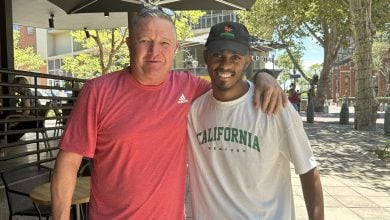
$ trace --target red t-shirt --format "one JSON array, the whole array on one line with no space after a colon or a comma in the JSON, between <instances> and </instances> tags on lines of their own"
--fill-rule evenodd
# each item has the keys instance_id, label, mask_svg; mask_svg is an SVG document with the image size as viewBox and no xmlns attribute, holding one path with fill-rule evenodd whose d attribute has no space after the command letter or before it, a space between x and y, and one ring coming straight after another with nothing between
<instances>
[{"instance_id":1,"label":"red t-shirt","mask_svg":"<svg viewBox=\"0 0 390 220\"><path fill-rule=\"evenodd\" d=\"M135 81L127 69L93 79L84 85L69 119L60 144L61 149L93 158L93 169L91 179L90 219L184 219L185 214L184 207L186 160L186 149L187 139L186 134L187 114L192 101L210 88L209 83L187 72L171 72L166 81L158 86L144 86Z\"/></svg>"},{"instance_id":2,"label":"red t-shirt","mask_svg":"<svg viewBox=\"0 0 390 220\"><path fill-rule=\"evenodd\" d=\"M291 103L298 104L300 100L299 99L299 95L296 91L292 90L291 91L290 89L288 98Z\"/></svg>"}]
</instances>

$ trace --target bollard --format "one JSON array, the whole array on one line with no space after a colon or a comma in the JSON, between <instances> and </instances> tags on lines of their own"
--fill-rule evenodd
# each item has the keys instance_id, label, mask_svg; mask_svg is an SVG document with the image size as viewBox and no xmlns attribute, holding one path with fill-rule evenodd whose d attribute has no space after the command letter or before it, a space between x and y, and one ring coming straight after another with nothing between
<instances>
[{"instance_id":1,"label":"bollard","mask_svg":"<svg viewBox=\"0 0 390 220\"><path fill-rule=\"evenodd\" d=\"M385 112L384 121L384 133L386 136L390 136L390 108L386 108Z\"/></svg>"},{"instance_id":2,"label":"bollard","mask_svg":"<svg viewBox=\"0 0 390 220\"><path fill-rule=\"evenodd\" d=\"M309 101L307 107L306 113L307 123L313 123L314 121L314 105L312 101Z\"/></svg>"},{"instance_id":3,"label":"bollard","mask_svg":"<svg viewBox=\"0 0 390 220\"><path fill-rule=\"evenodd\" d=\"M384 107L383 103L380 103L379 106L379 111L382 111L380 112L384 111Z\"/></svg>"},{"instance_id":4,"label":"bollard","mask_svg":"<svg viewBox=\"0 0 390 220\"><path fill-rule=\"evenodd\" d=\"M349 124L349 110L347 102L344 102L342 105L340 115L340 124L346 125Z\"/></svg>"}]
</instances>

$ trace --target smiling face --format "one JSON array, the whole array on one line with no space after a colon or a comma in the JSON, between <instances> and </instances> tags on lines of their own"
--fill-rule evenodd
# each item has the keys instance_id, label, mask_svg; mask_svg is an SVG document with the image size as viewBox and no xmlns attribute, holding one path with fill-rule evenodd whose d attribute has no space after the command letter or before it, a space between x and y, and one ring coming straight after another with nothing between
<instances>
[{"instance_id":1,"label":"smiling face","mask_svg":"<svg viewBox=\"0 0 390 220\"><path fill-rule=\"evenodd\" d=\"M126 40L130 51L131 61L131 73L138 82L144 85L159 85L166 79L173 64L176 50L179 44L178 44L174 27L172 23L166 20L156 17L147 17L139 21L134 28L134 31L131 37Z\"/></svg>"},{"instance_id":2,"label":"smiling face","mask_svg":"<svg viewBox=\"0 0 390 220\"><path fill-rule=\"evenodd\" d=\"M205 61L207 65L209 74L212 82L213 92L214 96L219 100L223 101L227 101L235 99L241 96L246 92L247 88L247 83L241 79L244 77L244 70L247 68L251 61L251 58L249 54L245 55L241 55L235 52L228 50L223 50L218 52L210 53L205 49L204 54Z\"/></svg>"}]
</instances>

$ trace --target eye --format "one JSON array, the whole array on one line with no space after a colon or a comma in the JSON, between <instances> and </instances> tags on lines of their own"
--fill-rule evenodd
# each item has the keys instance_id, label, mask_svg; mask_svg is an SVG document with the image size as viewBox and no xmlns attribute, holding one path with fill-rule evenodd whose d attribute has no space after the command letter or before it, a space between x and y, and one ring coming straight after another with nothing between
<instances>
[{"instance_id":1,"label":"eye","mask_svg":"<svg viewBox=\"0 0 390 220\"><path fill-rule=\"evenodd\" d=\"M166 47L167 46L171 45L169 44L171 43L167 41L163 41L162 43L161 41L161 45Z\"/></svg>"},{"instance_id":2,"label":"eye","mask_svg":"<svg viewBox=\"0 0 390 220\"><path fill-rule=\"evenodd\" d=\"M150 42L150 40L148 39L140 39L138 42L141 44L149 44Z\"/></svg>"},{"instance_id":3,"label":"eye","mask_svg":"<svg viewBox=\"0 0 390 220\"><path fill-rule=\"evenodd\" d=\"M212 53L212 57L215 58L221 58L222 56L222 54L220 53Z\"/></svg>"},{"instance_id":4,"label":"eye","mask_svg":"<svg viewBox=\"0 0 390 220\"><path fill-rule=\"evenodd\" d=\"M234 62L239 62L242 58L243 57L237 54L235 54L231 56L231 60Z\"/></svg>"}]
</instances>

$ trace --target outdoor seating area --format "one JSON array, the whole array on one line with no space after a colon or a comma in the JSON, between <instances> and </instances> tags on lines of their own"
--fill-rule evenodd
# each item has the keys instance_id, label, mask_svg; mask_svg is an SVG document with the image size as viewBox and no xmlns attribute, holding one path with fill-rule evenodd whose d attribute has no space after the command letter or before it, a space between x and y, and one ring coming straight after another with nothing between
<instances>
[{"instance_id":1,"label":"outdoor seating area","mask_svg":"<svg viewBox=\"0 0 390 220\"><path fill-rule=\"evenodd\" d=\"M58 143L65 125L66 120L71 110L77 94L85 80L68 77L4 69L0 69L1 80L0 84L1 88L0 99L0 144L0 171L2 180L0 183L0 219L13 219L13 216L35 216L41 218L50 216L50 207L38 205L32 202L29 194L32 189L42 184L50 181L53 167L58 150ZM14 82L14 78L20 78L22 77L28 80L29 84L18 84ZM70 96L65 95L59 96L52 95L47 96L44 94L73 94ZM50 80L58 82L61 81L62 86L54 83L49 83ZM26 106L22 103L27 101L33 105ZM23 94L21 90L31 92ZM23 114L27 109L30 114ZM46 93L37 91L51 91ZM19 125L25 125L22 129Z\"/></svg>"},{"instance_id":2,"label":"outdoor seating area","mask_svg":"<svg viewBox=\"0 0 390 220\"><path fill-rule=\"evenodd\" d=\"M9 219L11 219L15 216L34 216L40 219L44 217L48 219L51 213L50 206L44 205L38 205L31 200L29 196L30 191L36 187L40 185L50 181L51 169L49 169L39 165L32 165L25 167L21 167L17 169L9 170L1 173L1 178L3 182L7 199L7 204L9 208Z\"/></svg>"}]
</instances>

